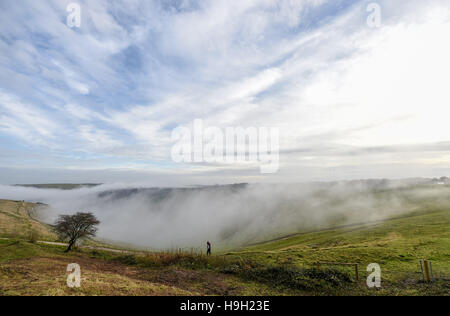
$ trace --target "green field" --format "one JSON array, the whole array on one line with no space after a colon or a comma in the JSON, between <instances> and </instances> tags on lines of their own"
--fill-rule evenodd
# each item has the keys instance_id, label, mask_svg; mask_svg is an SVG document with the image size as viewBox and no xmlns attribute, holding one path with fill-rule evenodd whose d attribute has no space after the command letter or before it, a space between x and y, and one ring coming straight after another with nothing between
<instances>
[{"instance_id":1,"label":"green field","mask_svg":"<svg viewBox=\"0 0 450 316\"><path fill-rule=\"evenodd\" d=\"M368 274L366 267L371 263L378 263L382 270L382 278L384 285L379 292L387 294L408 294L421 295L423 288L419 285L422 275L419 260L426 259L432 262L434 276L443 284L442 294L450 292L450 211L434 211L425 213L416 213L400 218L378 223L365 225L355 225L339 229L333 229L303 234L246 248L238 252L240 256L270 265L291 264L300 267L307 267L319 262L358 263L360 277L366 278ZM336 266L345 271L353 274L353 268L348 267Z\"/></svg>"},{"instance_id":2,"label":"green field","mask_svg":"<svg viewBox=\"0 0 450 316\"><path fill-rule=\"evenodd\" d=\"M450 295L450 210L427 208L398 218L361 225L351 225L339 228L299 234L209 257L182 253L117 253L103 250L82 248L65 255L61 246L43 244L30 240L26 229L37 229L48 239L54 237L48 227L29 218L27 210L33 204L0 200L0 233L5 239L0 239L0 295ZM67 263L80 263L83 279L81 289L70 289L65 284ZM378 263L382 270L382 288L369 290L366 285L366 266L371 263ZM419 263L420 259L431 260L436 281L430 284L423 282ZM354 267L321 265L317 270L316 262L358 263L360 280L356 281Z\"/></svg>"}]
</instances>

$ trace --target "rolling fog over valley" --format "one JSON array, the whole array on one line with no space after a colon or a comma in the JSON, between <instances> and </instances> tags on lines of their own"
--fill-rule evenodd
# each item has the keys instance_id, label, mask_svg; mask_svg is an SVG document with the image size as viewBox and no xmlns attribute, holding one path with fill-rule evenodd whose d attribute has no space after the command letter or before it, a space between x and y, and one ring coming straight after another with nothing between
<instances>
[{"instance_id":1,"label":"rolling fog over valley","mask_svg":"<svg viewBox=\"0 0 450 316\"><path fill-rule=\"evenodd\" d=\"M15 186L0 186L0 198L45 203L48 207L40 209L41 220L51 224L59 214L72 214L79 211L91 211L101 220L98 237L112 241L127 243L143 248L156 249L165 249L179 247L202 247L207 240L211 241L216 248L236 247L281 237L289 234L349 224L369 223L386 219L410 212L433 208L450 208L450 189L444 180L399 181L375 180L327 183L295 184L241 184L192 188L157 188L135 187L124 185L103 185L86 187L70 190L49 189Z\"/></svg>"},{"instance_id":2,"label":"rolling fog over valley","mask_svg":"<svg viewBox=\"0 0 450 316\"><path fill-rule=\"evenodd\" d=\"M155 296L148 312L161 308L168 313L211 314L259 312L279 313L299 307L300 300L284 300L289 296L450 296L450 126L449 122L450 26L450 0L113 0L81 1L63 0L0 0L0 296ZM164 295L178 299L160 300Z\"/></svg>"}]
</instances>

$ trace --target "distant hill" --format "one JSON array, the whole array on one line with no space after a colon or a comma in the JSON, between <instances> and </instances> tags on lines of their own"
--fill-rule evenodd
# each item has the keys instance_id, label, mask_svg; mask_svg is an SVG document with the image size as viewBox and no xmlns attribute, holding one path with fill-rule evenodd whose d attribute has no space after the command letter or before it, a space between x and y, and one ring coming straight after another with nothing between
<instances>
[{"instance_id":1,"label":"distant hill","mask_svg":"<svg viewBox=\"0 0 450 316\"><path fill-rule=\"evenodd\" d=\"M43 189L52 189L71 190L85 187L89 187L87 188L98 186L102 184L84 183L86 184L16 184L15 186L25 187L29 187Z\"/></svg>"}]
</instances>

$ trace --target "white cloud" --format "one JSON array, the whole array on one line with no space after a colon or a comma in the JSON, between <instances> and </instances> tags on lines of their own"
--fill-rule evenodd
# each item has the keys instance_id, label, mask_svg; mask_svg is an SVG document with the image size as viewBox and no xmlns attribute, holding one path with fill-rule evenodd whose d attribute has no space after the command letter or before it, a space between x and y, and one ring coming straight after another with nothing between
<instances>
[{"instance_id":1,"label":"white cloud","mask_svg":"<svg viewBox=\"0 0 450 316\"><path fill-rule=\"evenodd\" d=\"M51 143L51 140L54 136L54 132L58 127L58 125L47 118L45 113L33 106L23 103L18 99L10 95L0 91L0 129L12 135L17 137L31 145L47 145Z\"/></svg>"},{"instance_id":2,"label":"white cloud","mask_svg":"<svg viewBox=\"0 0 450 316\"><path fill-rule=\"evenodd\" d=\"M80 29L71 29L64 25L65 1L46 3L29 2L29 6L8 5L9 15L0 12L1 23L10 27L0 29L0 59L1 81L4 91L1 101L0 130L30 143L49 148L74 148L92 155L109 155L123 160L124 165L138 160L170 163L171 129L179 125L187 125L199 117L208 125L253 127L272 126L281 128L282 163L290 172L312 166L333 167L359 166L368 161L388 164L401 162L401 152L383 155L364 152L364 148L434 143L448 141L447 90L450 48L447 38L450 31L449 6L447 1L380 2L384 21L380 29L369 29L366 24L364 1L345 8L336 8L335 16L329 16L320 7L332 3L324 0L242 1L209 0L197 3L187 2L176 8L153 1L129 1L126 6L119 2L82 2L83 21ZM421 151L411 163L441 164L448 153L444 151L432 157ZM224 171L216 166L193 168L188 172ZM344 154L348 149L359 151L355 158ZM243 166L229 166L237 170Z\"/></svg>"},{"instance_id":3,"label":"white cloud","mask_svg":"<svg viewBox=\"0 0 450 316\"><path fill-rule=\"evenodd\" d=\"M68 81L68 85L72 88L79 92L80 94L85 95L89 94L90 91L88 86L82 83L74 81Z\"/></svg>"},{"instance_id":4,"label":"white cloud","mask_svg":"<svg viewBox=\"0 0 450 316\"><path fill-rule=\"evenodd\" d=\"M102 115L85 107L80 106L76 104L74 104L68 103L70 104L66 104L65 109L70 116L75 117L79 119L85 120L100 119L104 119Z\"/></svg>"},{"instance_id":5,"label":"white cloud","mask_svg":"<svg viewBox=\"0 0 450 316\"><path fill-rule=\"evenodd\" d=\"M83 146L87 146L87 148L92 150L91 148L97 149L110 150L123 144L120 141L113 139L107 132L94 127L86 125L79 126L79 131L80 135L84 141Z\"/></svg>"}]
</instances>

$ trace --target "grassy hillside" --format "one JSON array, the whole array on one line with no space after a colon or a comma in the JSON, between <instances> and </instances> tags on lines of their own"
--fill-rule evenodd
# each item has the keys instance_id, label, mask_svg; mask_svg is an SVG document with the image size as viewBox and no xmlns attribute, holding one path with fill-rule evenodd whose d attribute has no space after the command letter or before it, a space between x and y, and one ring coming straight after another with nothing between
<instances>
[{"instance_id":1,"label":"grassy hillside","mask_svg":"<svg viewBox=\"0 0 450 316\"><path fill-rule=\"evenodd\" d=\"M47 244L30 241L30 231L38 232L39 240L57 241L57 237L53 233L48 225L42 224L31 218L30 214L39 205L18 201L0 200L0 296L5 295L248 295L269 294L282 295L283 291L273 289L269 286L252 282L244 282L235 276L222 273L218 270L229 264L223 256L209 258L198 255L176 254L163 253L157 254L132 252L120 253L116 249L104 250L105 244L93 241L83 243L97 249L80 248L68 254L64 253L66 247L55 244ZM74 262L79 263L82 271L82 288L73 290L66 285L67 265Z\"/></svg>"},{"instance_id":2,"label":"grassy hillside","mask_svg":"<svg viewBox=\"0 0 450 316\"><path fill-rule=\"evenodd\" d=\"M422 288L419 281L422 277L419 260L424 259L432 261L434 274L442 286L442 293L450 294L450 211L431 211L424 213L414 213L404 217L367 225L353 225L343 228L307 233L257 245L244 249L235 254L263 263L276 265L283 264L291 264L298 267L313 266L316 262L359 263L361 277L366 278L368 274L366 270L367 265L371 263L377 263L381 266L384 288L379 292L389 294L421 294ZM341 270L353 274L353 267L335 266Z\"/></svg>"},{"instance_id":3,"label":"grassy hillside","mask_svg":"<svg viewBox=\"0 0 450 316\"><path fill-rule=\"evenodd\" d=\"M37 212L40 206L32 203L28 203L21 201L12 201L0 200L0 237L16 237L28 239L29 238L35 238L40 240L55 241L57 237L50 229L48 225L43 224L32 218L33 212Z\"/></svg>"},{"instance_id":4,"label":"grassy hillside","mask_svg":"<svg viewBox=\"0 0 450 316\"><path fill-rule=\"evenodd\" d=\"M149 253L120 253L96 249L80 249L68 254L63 253L63 246L28 242L27 233L32 229L39 230L40 234L50 239L54 237L48 227L31 219L28 214L35 205L21 202L0 201L0 234L8 239L0 239L0 295L450 295L450 212L436 209L410 214L404 217L365 225L356 225L296 235L249 247L234 252L217 254L211 257L191 254ZM382 271L382 288L377 290L365 286L366 265L373 262L380 264ZM82 269L82 288L72 290L66 286L67 264L77 262ZM419 259L432 260L436 283L428 284L421 281ZM355 280L353 269L348 267L321 266L318 271L314 264L319 261L350 263L359 263L360 281Z\"/></svg>"},{"instance_id":5,"label":"grassy hillside","mask_svg":"<svg viewBox=\"0 0 450 316\"><path fill-rule=\"evenodd\" d=\"M63 253L64 247L37 243L33 244L19 239L0 239L0 296L5 295L72 295L76 296L95 295L150 295L154 296L169 295L186 295L190 296L205 295L280 295L292 293L290 290L276 289L268 285L250 281L245 281L237 276L220 272L230 263L222 257L211 257L182 254L170 254L122 255L111 252L99 250L78 249L68 254ZM81 268L82 288L69 288L66 284L67 275L66 268L69 263L78 263Z\"/></svg>"}]
</instances>

